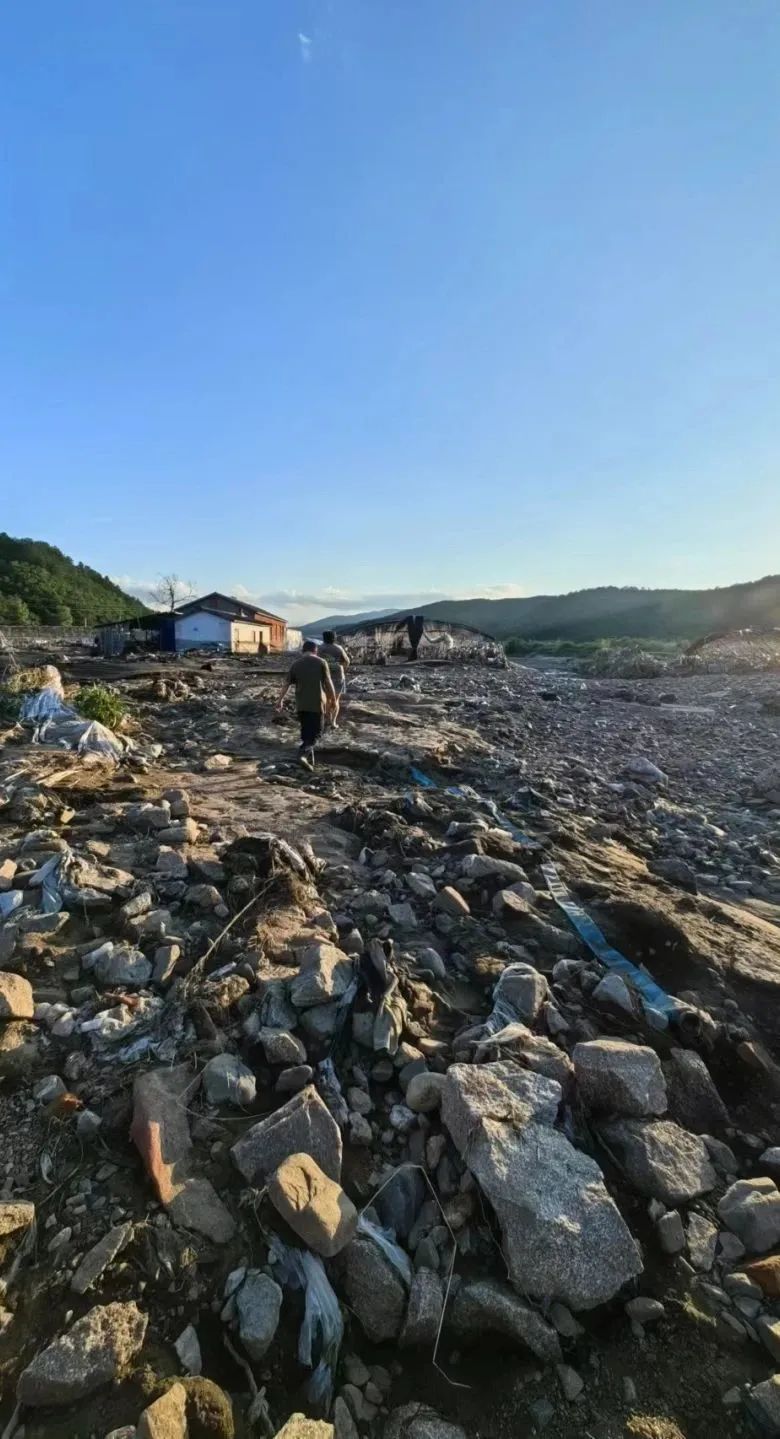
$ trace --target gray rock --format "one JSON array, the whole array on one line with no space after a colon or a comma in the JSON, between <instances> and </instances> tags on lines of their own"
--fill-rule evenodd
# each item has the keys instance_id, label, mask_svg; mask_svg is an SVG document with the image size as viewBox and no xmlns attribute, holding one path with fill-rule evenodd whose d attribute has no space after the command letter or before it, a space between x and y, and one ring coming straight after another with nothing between
<instances>
[{"instance_id":1,"label":"gray rock","mask_svg":"<svg viewBox=\"0 0 780 1439\"><path fill-rule=\"evenodd\" d=\"M203 1365L202 1354L196 1329L193 1324L188 1324L174 1342L174 1347L182 1367L187 1374L197 1376L201 1374Z\"/></svg>"},{"instance_id":2,"label":"gray rock","mask_svg":"<svg viewBox=\"0 0 780 1439\"><path fill-rule=\"evenodd\" d=\"M527 875L521 866L515 863L486 855L476 854L470 854L465 856L461 863L461 873L463 877L472 880L479 880L489 878L497 878L502 881L503 887L507 887L516 882L527 882Z\"/></svg>"},{"instance_id":3,"label":"gray rock","mask_svg":"<svg viewBox=\"0 0 780 1439\"><path fill-rule=\"evenodd\" d=\"M405 1100L408 1107L416 1113L430 1113L438 1109L441 1103L442 1090L445 1082L445 1076L437 1073L427 1071L413 1075L408 1084L405 1095Z\"/></svg>"},{"instance_id":4,"label":"gray rock","mask_svg":"<svg viewBox=\"0 0 780 1439\"><path fill-rule=\"evenodd\" d=\"M335 1002L331 1004L323 1004L301 1011L301 1026L308 1038L319 1044L325 1043L331 1040L336 1032L341 1012L339 1003Z\"/></svg>"},{"instance_id":5,"label":"gray rock","mask_svg":"<svg viewBox=\"0 0 780 1439\"><path fill-rule=\"evenodd\" d=\"M705 1133L701 1136L706 1145L710 1158L718 1174L732 1179L736 1177L739 1167L735 1155L728 1145L709 1134Z\"/></svg>"},{"instance_id":6,"label":"gray rock","mask_svg":"<svg viewBox=\"0 0 780 1439\"><path fill-rule=\"evenodd\" d=\"M407 1305L408 1287L397 1269L368 1234L361 1231L342 1252L341 1260L344 1274L344 1290L348 1304L371 1342L381 1343L399 1338Z\"/></svg>"},{"instance_id":7,"label":"gray rock","mask_svg":"<svg viewBox=\"0 0 780 1439\"><path fill-rule=\"evenodd\" d=\"M767 1174L775 1180L780 1179L780 1147L776 1146L765 1149L760 1156L758 1162L758 1166Z\"/></svg>"},{"instance_id":8,"label":"gray rock","mask_svg":"<svg viewBox=\"0 0 780 1439\"><path fill-rule=\"evenodd\" d=\"M252 1127L233 1145L231 1152L234 1162L248 1183L261 1187L287 1156L294 1153L310 1154L327 1176L338 1182L341 1176L342 1143L340 1130L316 1090L311 1086L296 1095L278 1110Z\"/></svg>"},{"instance_id":9,"label":"gray rock","mask_svg":"<svg viewBox=\"0 0 780 1439\"><path fill-rule=\"evenodd\" d=\"M772 1436L780 1435L780 1373L775 1373L767 1380L753 1387L747 1397L746 1404L748 1411L755 1420L763 1433Z\"/></svg>"},{"instance_id":10,"label":"gray rock","mask_svg":"<svg viewBox=\"0 0 780 1439\"><path fill-rule=\"evenodd\" d=\"M648 1047L631 1044L621 1040L600 1039L577 1044L572 1053L578 1094L588 1109L638 1118L663 1114L666 1108L666 1091L660 1061L656 1053Z\"/></svg>"},{"instance_id":11,"label":"gray rock","mask_svg":"<svg viewBox=\"0 0 780 1439\"><path fill-rule=\"evenodd\" d=\"M333 1426L335 1439L359 1439L359 1432L357 1426L347 1403L340 1395L334 1400L333 1413Z\"/></svg>"},{"instance_id":12,"label":"gray rock","mask_svg":"<svg viewBox=\"0 0 780 1439\"><path fill-rule=\"evenodd\" d=\"M321 941L308 947L302 955L299 972L292 982L289 996L296 1009L307 1009L315 1006L332 1003L343 996L352 981L354 973L354 960L328 941Z\"/></svg>"},{"instance_id":13,"label":"gray rock","mask_svg":"<svg viewBox=\"0 0 780 1439\"><path fill-rule=\"evenodd\" d=\"M236 1055L223 1053L209 1060L202 1072L202 1080L209 1103L213 1105L229 1104L242 1108L252 1104L256 1098L256 1080L254 1074Z\"/></svg>"},{"instance_id":14,"label":"gray rock","mask_svg":"<svg viewBox=\"0 0 780 1439\"><path fill-rule=\"evenodd\" d=\"M576 1370L567 1364L559 1363L556 1368L560 1384L566 1399L571 1402L575 1401L582 1394L584 1387L584 1382Z\"/></svg>"},{"instance_id":15,"label":"gray rock","mask_svg":"<svg viewBox=\"0 0 780 1439\"><path fill-rule=\"evenodd\" d=\"M302 1041L286 1029L262 1028L257 1035L258 1042L262 1045L268 1064L288 1066L297 1065L306 1063L307 1057L306 1049Z\"/></svg>"},{"instance_id":16,"label":"gray rock","mask_svg":"<svg viewBox=\"0 0 780 1439\"><path fill-rule=\"evenodd\" d=\"M697 1197L713 1189L717 1181L706 1147L701 1139L687 1132L671 1121L646 1121L634 1119L623 1119L601 1124L599 1131L600 1135L623 1169L627 1179L639 1192L671 1206Z\"/></svg>"},{"instance_id":17,"label":"gray rock","mask_svg":"<svg viewBox=\"0 0 780 1439\"><path fill-rule=\"evenodd\" d=\"M485 1333L494 1333L510 1339L528 1349L544 1362L558 1362L561 1358L561 1348L556 1330L538 1313L499 1280L485 1279L462 1284L453 1302L450 1324L457 1335L483 1343Z\"/></svg>"},{"instance_id":18,"label":"gray rock","mask_svg":"<svg viewBox=\"0 0 780 1439\"><path fill-rule=\"evenodd\" d=\"M428 1191L423 1177L416 1168L406 1167L398 1170L378 1193L373 1201L373 1205L384 1227L392 1230L399 1239L405 1240L411 1232Z\"/></svg>"},{"instance_id":19,"label":"gray rock","mask_svg":"<svg viewBox=\"0 0 780 1439\"><path fill-rule=\"evenodd\" d=\"M568 1090L574 1075L573 1065L567 1054L548 1038L534 1034L525 1024L514 1022L481 1040L477 1047L476 1058L480 1057L483 1050L497 1048L503 1057L516 1060L522 1066L557 1082L564 1091Z\"/></svg>"},{"instance_id":20,"label":"gray rock","mask_svg":"<svg viewBox=\"0 0 780 1439\"><path fill-rule=\"evenodd\" d=\"M657 1219L656 1228L661 1248L666 1254L673 1255L681 1253L685 1247L685 1233L682 1220L678 1212L674 1209Z\"/></svg>"},{"instance_id":21,"label":"gray rock","mask_svg":"<svg viewBox=\"0 0 780 1439\"><path fill-rule=\"evenodd\" d=\"M702 1135L721 1130L730 1123L728 1112L714 1084L704 1061L694 1050L673 1049L663 1067L668 1095L669 1116L683 1127L694 1133Z\"/></svg>"},{"instance_id":22,"label":"gray rock","mask_svg":"<svg viewBox=\"0 0 780 1439\"><path fill-rule=\"evenodd\" d=\"M250 1270L236 1296L240 1339L251 1359L258 1360L264 1356L274 1339L278 1325L282 1301L282 1289L270 1278L258 1270Z\"/></svg>"},{"instance_id":23,"label":"gray rock","mask_svg":"<svg viewBox=\"0 0 780 1439\"><path fill-rule=\"evenodd\" d=\"M303 1064L286 1068L279 1074L274 1089L277 1094L288 1094L297 1093L311 1083L315 1073L309 1064Z\"/></svg>"},{"instance_id":24,"label":"gray rock","mask_svg":"<svg viewBox=\"0 0 780 1439\"><path fill-rule=\"evenodd\" d=\"M385 1425L383 1439L467 1439L466 1430L444 1419L434 1410L422 1403L413 1402L395 1409L391 1412Z\"/></svg>"},{"instance_id":25,"label":"gray rock","mask_svg":"<svg viewBox=\"0 0 780 1439\"><path fill-rule=\"evenodd\" d=\"M40 1352L22 1372L17 1385L17 1398L20 1403L33 1407L62 1405L74 1403L117 1378L140 1350L146 1333L147 1318L132 1301L95 1307L73 1325L70 1330Z\"/></svg>"},{"instance_id":26,"label":"gray rock","mask_svg":"<svg viewBox=\"0 0 780 1439\"><path fill-rule=\"evenodd\" d=\"M406 875L406 882L412 892L420 898L432 901L436 895L436 886L428 873L417 871L412 871Z\"/></svg>"},{"instance_id":27,"label":"gray rock","mask_svg":"<svg viewBox=\"0 0 780 1439\"><path fill-rule=\"evenodd\" d=\"M550 1319L556 1331L561 1337L575 1339L585 1332L582 1325L576 1320L568 1307L555 1300L550 1306L549 1313Z\"/></svg>"},{"instance_id":28,"label":"gray rock","mask_svg":"<svg viewBox=\"0 0 780 1439\"><path fill-rule=\"evenodd\" d=\"M71 1288L80 1295L85 1294L101 1276L117 1256L126 1246L133 1232L133 1224L128 1222L113 1227L84 1255L71 1280Z\"/></svg>"},{"instance_id":29,"label":"gray rock","mask_svg":"<svg viewBox=\"0 0 780 1439\"><path fill-rule=\"evenodd\" d=\"M609 973L601 979L594 989L591 996L594 1002L608 1010L619 1011L632 1017L636 1014L638 1007L626 983L619 974Z\"/></svg>"},{"instance_id":30,"label":"gray rock","mask_svg":"<svg viewBox=\"0 0 780 1439\"><path fill-rule=\"evenodd\" d=\"M141 951L129 948L113 948L111 953L101 954L94 966L94 974L97 981L105 987L140 988L148 985L152 975L153 965Z\"/></svg>"},{"instance_id":31,"label":"gray rock","mask_svg":"<svg viewBox=\"0 0 780 1439\"><path fill-rule=\"evenodd\" d=\"M512 1282L521 1294L561 1300L575 1310L592 1308L612 1298L627 1280L642 1272L641 1253L605 1186L599 1166L552 1127L557 1115L561 1087L541 1076L502 1064L481 1066L450 1065L442 1105L443 1120L459 1150L494 1209L503 1232L503 1246Z\"/></svg>"},{"instance_id":32,"label":"gray rock","mask_svg":"<svg viewBox=\"0 0 780 1439\"><path fill-rule=\"evenodd\" d=\"M452 1064L447 1072L442 1097L442 1109L444 1121L459 1151L465 1155L475 1129L484 1122L496 1120L525 1124L530 1121L551 1125L556 1121L562 1097L561 1086L543 1076L522 1069L510 1062L501 1061L479 1066Z\"/></svg>"},{"instance_id":33,"label":"gray rock","mask_svg":"<svg viewBox=\"0 0 780 1439\"><path fill-rule=\"evenodd\" d=\"M718 1237L717 1226L700 1214L693 1212L688 1216L687 1241L689 1260L699 1272L710 1272L714 1263Z\"/></svg>"},{"instance_id":34,"label":"gray rock","mask_svg":"<svg viewBox=\"0 0 780 1439\"><path fill-rule=\"evenodd\" d=\"M543 1004L550 998L549 986L546 978L534 966L517 961L504 971L494 992L494 1004L500 999L503 1012L512 1018L528 1025L535 1023Z\"/></svg>"},{"instance_id":35,"label":"gray rock","mask_svg":"<svg viewBox=\"0 0 780 1439\"><path fill-rule=\"evenodd\" d=\"M425 1346L433 1348L439 1330L444 1300L443 1284L438 1275L429 1268L421 1267L416 1272L412 1280L405 1320L399 1341L400 1348Z\"/></svg>"},{"instance_id":36,"label":"gray rock","mask_svg":"<svg viewBox=\"0 0 780 1439\"><path fill-rule=\"evenodd\" d=\"M736 1181L726 1192L718 1205L718 1213L726 1225L744 1244L749 1253L763 1253L780 1243L780 1194L773 1180L765 1176Z\"/></svg>"},{"instance_id":37,"label":"gray rock","mask_svg":"<svg viewBox=\"0 0 780 1439\"><path fill-rule=\"evenodd\" d=\"M632 1321L641 1324L653 1323L663 1317L665 1310L662 1302L651 1297L645 1296L637 1296L626 1303L625 1312Z\"/></svg>"}]
</instances>

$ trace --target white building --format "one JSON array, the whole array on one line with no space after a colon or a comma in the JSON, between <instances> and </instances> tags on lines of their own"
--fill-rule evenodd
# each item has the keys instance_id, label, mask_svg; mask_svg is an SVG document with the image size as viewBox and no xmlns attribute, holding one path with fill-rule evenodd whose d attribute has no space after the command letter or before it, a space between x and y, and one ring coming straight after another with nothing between
<instances>
[{"instance_id":1,"label":"white building","mask_svg":"<svg viewBox=\"0 0 780 1439\"><path fill-rule=\"evenodd\" d=\"M271 625L255 620L243 620L212 610L201 608L187 614L175 616L175 641L177 654L205 646L217 646L225 652L250 654L267 653L271 648L272 633Z\"/></svg>"}]
</instances>

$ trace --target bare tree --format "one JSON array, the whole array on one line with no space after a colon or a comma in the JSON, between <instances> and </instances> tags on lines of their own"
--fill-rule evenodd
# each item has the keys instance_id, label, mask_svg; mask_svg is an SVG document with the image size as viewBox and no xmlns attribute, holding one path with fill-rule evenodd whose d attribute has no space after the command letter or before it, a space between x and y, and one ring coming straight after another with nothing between
<instances>
[{"instance_id":1,"label":"bare tree","mask_svg":"<svg viewBox=\"0 0 780 1439\"><path fill-rule=\"evenodd\" d=\"M171 612L175 611L177 607L193 598L195 594L195 588L192 582L184 580L175 573L162 575L152 591L152 596L154 600L160 607Z\"/></svg>"}]
</instances>

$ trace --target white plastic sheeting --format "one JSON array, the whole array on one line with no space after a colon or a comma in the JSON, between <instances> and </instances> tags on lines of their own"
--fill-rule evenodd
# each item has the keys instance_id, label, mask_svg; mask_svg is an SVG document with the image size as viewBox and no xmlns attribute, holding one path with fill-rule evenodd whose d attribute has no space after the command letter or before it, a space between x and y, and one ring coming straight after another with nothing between
<instances>
[{"instance_id":1,"label":"white plastic sheeting","mask_svg":"<svg viewBox=\"0 0 780 1439\"><path fill-rule=\"evenodd\" d=\"M21 721L34 724L33 742L72 750L81 755L95 754L117 764L127 750L127 745L111 730L98 722L81 718L73 708L65 704L61 675L55 666L45 666L46 682L35 694L27 696L21 705L20 715Z\"/></svg>"}]
</instances>

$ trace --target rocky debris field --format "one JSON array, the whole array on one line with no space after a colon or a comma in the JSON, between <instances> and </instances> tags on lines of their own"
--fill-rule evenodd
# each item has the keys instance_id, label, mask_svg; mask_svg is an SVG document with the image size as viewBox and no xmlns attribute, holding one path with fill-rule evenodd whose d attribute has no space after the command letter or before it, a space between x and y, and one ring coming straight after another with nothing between
<instances>
[{"instance_id":1,"label":"rocky debris field","mask_svg":"<svg viewBox=\"0 0 780 1439\"><path fill-rule=\"evenodd\" d=\"M294 720L272 714L280 680L270 666L229 659L174 666L91 662L128 703L135 746L122 764L35 743L18 725L0 735L0 1433L3 1439L277 1436L311 1439L504 1439L544 1433L552 1439L709 1439L713 1433L780 1435L780 810L780 681L708 674L621 683L513 667L506 671L445 665L357 671L339 729L324 740L313 777L296 766ZM609 966L587 946L552 894L549 865L628 965ZM672 999L648 1004L643 971Z\"/></svg>"}]
</instances>

